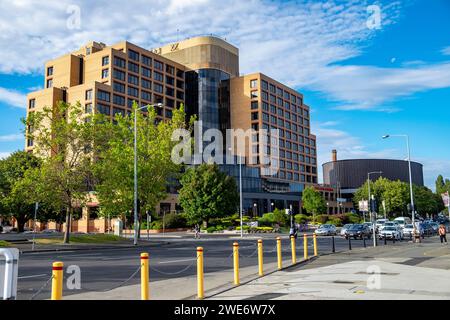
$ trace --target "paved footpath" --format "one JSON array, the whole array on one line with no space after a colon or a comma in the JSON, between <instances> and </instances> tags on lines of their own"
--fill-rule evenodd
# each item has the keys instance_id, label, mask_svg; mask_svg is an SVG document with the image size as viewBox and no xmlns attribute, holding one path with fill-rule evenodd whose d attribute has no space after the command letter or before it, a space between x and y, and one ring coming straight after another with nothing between
<instances>
[{"instance_id":1,"label":"paved footpath","mask_svg":"<svg viewBox=\"0 0 450 320\"><path fill-rule=\"evenodd\" d=\"M321 256L306 264L285 269L216 295L209 299L242 300L267 299L294 300L315 299L368 299L372 300L383 299L395 300L406 299L450 299L450 246L438 244L436 236L420 244L405 243L394 247L384 247L361 249L330 255Z\"/></svg>"}]
</instances>

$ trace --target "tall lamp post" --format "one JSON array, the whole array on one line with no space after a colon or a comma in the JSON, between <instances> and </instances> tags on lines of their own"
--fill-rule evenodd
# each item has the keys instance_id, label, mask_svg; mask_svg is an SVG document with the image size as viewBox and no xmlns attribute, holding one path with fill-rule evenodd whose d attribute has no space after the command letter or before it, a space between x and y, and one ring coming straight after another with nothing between
<instances>
[{"instance_id":1,"label":"tall lamp post","mask_svg":"<svg viewBox=\"0 0 450 320\"><path fill-rule=\"evenodd\" d=\"M370 184L370 175L373 174L381 174L384 172L380 171L375 171L371 172L368 172L367 176L368 190L368 203L369 209L368 207L369 213L369 215L372 221L373 227L373 246L376 247L376 222L373 216L372 207Z\"/></svg>"},{"instance_id":2,"label":"tall lamp post","mask_svg":"<svg viewBox=\"0 0 450 320\"><path fill-rule=\"evenodd\" d=\"M242 161L240 153L238 156L239 160L239 184L240 202L240 233L241 239L243 236L243 206L242 187ZM229 151L232 151L232 148L228 148Z\"/></svg>"},{"instance_id":3,"label":"tall lamp post","mask_svg":"<svg viewBox=\"0 0 450 320\"><path fill-rule=\"evenodd\" d=\"M140 110L148 108L151 105L146 105L148 106L143 106L135 109L134 118L134 230L134 245L138 245L138 231L139 233L138 216L137 206L138 200L138 189L137 166L137 114ZM155 106L161 107L162 105L163 104L159 103Z\"/></svg>"},{"instance_id":4,"label":"tall lamp post","mask_svg":"<svg viewBox=\"0 0 450 320\"><path fill-rule=\"evenodd\" d=\"M388 134L381 137L384 139L386 139L390 137L402 137L406 139L406 144L408 157L407 158L408 162L409 174L410 194L410 200L412 215L413 232L415 233L416 228L415 221L415 210L413 193L412 178L411 168L410 153L409 140L409 136L404 134L401 134L391 135Z\"/></svg>"}]
</instances>

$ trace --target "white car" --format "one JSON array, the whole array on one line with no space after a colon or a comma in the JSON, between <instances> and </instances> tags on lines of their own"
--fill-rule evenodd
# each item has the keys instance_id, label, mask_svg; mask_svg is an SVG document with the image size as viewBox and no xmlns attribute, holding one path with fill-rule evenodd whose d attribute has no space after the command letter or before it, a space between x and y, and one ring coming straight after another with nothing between
<instances>
[{"instance_id":1,"label":"white car","mask_svg":"<svg viewBox=\"0 0 450 320\"><path fill-rule=\"evenodd\" d=\"M383 229L385 222L389 221L386 219L377 219L376 222L376 227L377 231L379 231Z\"/></svg>"},{"instance_id":2,"label":"white car","mask_svg":"<svg viewBox=\"0 0 450 320\"><path fill-rule=\"evenodd\" d=\"M385 226L379 233L379 239L385 239L383 238L390 239L402 240L402 235L398 228L394 226Z\"/></svg>"},{"instance_id":3,"label":"white car","mask_svg":"<svg viewBox=\"0 0 450 320\"><path fill-rule=\"evenodd\" d=\"M348 228L352 226L354 224L346 224L341 228L340 232L340 236L344 237Z\"/></svg>"},{"instance_id":4,"label":"white car","mask_svg":"<svg viewBox=\"0 0 450 320\"><path fill-rule=\"evenodd\" d=\"M413 231L414 229L412 224L406 224L403 229L403 235L406 237L411 237L413 233Z\"/></svg>"},{"instance_id":5,"label":"white car","mask_svg":"<svg viewBox=\"0 0 450 320\"><path fill-rule=\"evenodd\" d=\"M314 233L317 235L336 235L336 229L335 225L329 224L322 224L324 225L320 225L319 228L316 229Z\"/></svg>"}]
</instances>

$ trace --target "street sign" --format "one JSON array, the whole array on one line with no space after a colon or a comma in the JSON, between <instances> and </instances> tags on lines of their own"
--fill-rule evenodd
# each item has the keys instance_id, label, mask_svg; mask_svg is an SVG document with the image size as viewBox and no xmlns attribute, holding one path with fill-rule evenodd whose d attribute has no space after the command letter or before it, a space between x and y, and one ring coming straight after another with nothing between
<instances>
[{"instance_id":1,"label":"street sign","mask_svg":"<svg viewBox=\"0 0 450 320\"><path fill-rule=\"evenodd\" d=\"M337 200L336 198L337 202L344 203L342 202L346 202L346 198L337 198Z\"/></svg>"},{"instance_id":2,"label":"street sign","mask_svg":"<svg viewBox=\"0 0 450 320\"><path fill-rule=\"evenodd\" d=\"M368 201L366 200L362 200L364 201L359 201L358 203L358 207L360 211L364 211L367 212L368 210Z\"/></svg>"}]
</instances>

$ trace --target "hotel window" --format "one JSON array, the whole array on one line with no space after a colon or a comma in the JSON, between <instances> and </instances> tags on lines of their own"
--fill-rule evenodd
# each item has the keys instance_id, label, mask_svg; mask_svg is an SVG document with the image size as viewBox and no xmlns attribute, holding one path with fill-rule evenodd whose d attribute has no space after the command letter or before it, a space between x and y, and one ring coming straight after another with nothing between
<instances>
[{"instance_id":1,"label":"hotel window","mask_svg":"<svg viewBox=\"0 0 450 320\"><path fill-rule=\"evenodd\" d=\"M173 75L174 75L175 69L173 66L167 65L166 66L166 73Z\"/></svg>"},{"instance_id":2,"label":"hotel window","mask_svg":"<svg viewBox=\"0 0 450 320\"><path fill-rule=\"evenodd\" d=\"M276 102L276 97L274 95L270 95L270 103L271 103L275 104Z\"/></svg>"},{"instance_id":3,"label":"hotel window","mask_svg":"<svg viewBox=\"0 0 450 320\"><path fill-rule=\"evenodd\" d=\"M123 118L125 115L125 110L124 110L120 108L113 108L113 115L114 117L119 114L122 115Z\"/></svg>"},{"instance_id":4,"label":"hotel window","mask_svg":"<svg viewBox=\"0 0 450 320\"><path fill-rule=\"evenodd\" d=\"M282 109L278 109L278 115L282 117L284 115L284 111Z\"/></svg>"},{"instance_id":5,"label":"hotel window","mask_svg":"<svg viewBox=\"0 0 450 320\"><path fill-rule=\"evenodd\" d=\"M293 164L293 168L296 172L297 171L299 170L299 166L297 162L294 162Z\"/></svg>"},{"instance_id":6,"label":"hotel window","mask_svg":"<svg viewBox=\"0 0 450 320\"><path fill-rule=\"evenodd\" d=\"M139 61L139 53L133 50L129 49L128 50L128 55L129 59L136 61Z\"/></svg>"},{"instance_id":7,"label":"hotel window","mask_svg":"<svg viewBox=\"0 0 450 320\"><path fill-rule=\"evenodd\" d=\"M148 78L151 78L151 70L149 68L143 67L141 69L142 75Z\"/></svg>"},{"instance_id":8,"label":"hotel window","mask_svg":"<svg viewBox=\"0 0 450 320\"><path fill-rule=\"evenodd\" d=\"M304 130L305 134L305 136L309 136L310 134L310 133L309 129L305 128Z\"/></svg>"},{"instance_id":9,"label":"hotel window","mask_svg":"<svg viewBox=\"0 0 450 320\"><path fill-rule=\"evenodd\" d=\"M124 93L125 93L125 85L114 81L113 84L113 90L117 92Z\"/></svg>"},{"instance_id":10,"label":"hotel window","mask_svg":"<svg viewBox=\"0 0 450 320\"><path fill-rule=\"evenodd\" d=\"M285 91L284 92L284 97L287 101L288 100L290 99L290 95L289 92Z\"/></svg>"},{"instance_id":11,"label":"hotel window","mask_svg":"<svg viewBox=\"0 0 450 320\"><path fill-rule=\"evenodd\" d=\"M141 79L141 83L142 87L147 89L151 89L152 85L151 87L151 81L149 81L145 79Z\"/></svg>"},{"instance_id":12,"label":"hotel window","mask_svg":"<svg viewBox=\"0 0 450 320\"><path fill-rule=\"evenodd\" d=\"M294 173L294 179L295 181L299 181L299 174L298 173Z\"/></svg>"},{"instance_id":13,"label":"hotel window","mask_svg":"<svg viewBox=\"0 0 450 320\"><path fill-rule=\"evenodd\" d=\"M251 99L258 98L258 91L254 90L256 91L251 91Z\"/></svg>"},{"instance_id":14,"label":"hotel window","mask_svg":"<svg viewBox=\"0 0 450 320\"><path fill-rule=\"evenodd\" d=\"M285 161L284 160L280 160L280 168L285 168Z\"/></svg>"},{"instance_id":15,"label":"hotel window","mask_svg":"<svg viewBox=\"0 0 450 320\"><path fill-rule=\"evenodd\" d=\"M172 110L166 109L165 112L165 116L168 118L172 118Z\"/></svg>"},{"instance_id":16,"label":"hotel window","mask_svg":"<svg viewBox=\"0 0 450 320\"><path fill-rule=\"evenodd\" d=\"M297 131L297 125L296 124L292 124L292 129L293 131Z\"/></svg>"},{"instance_id":17,"label":"hotel window","mask_svg":"<svg viewBox=\"0 0 450 320\"><path fill-rule=\"evenodd\" d=\"M115 95L114 93L113 98L113 103L117 105L125 106L125 98L123 96Z\"/></svg>"},{"instance_id":18,"label":"hotel window","mask_svg":"<svg viewBox=\"0 0 450 320\"><path fill-rule=\"evenodd\" d=\"M174 100L166 98L166 107L174 108Z\"/></svg>"},{"instance_id":19,"label":"hotel window","mask_svg":"<svg viewBox=\"0 0 450 320\"><path fill-rule=\"evenodd\" d=\"M102 57L102 66L110 65L109 64L109 56L106 56Z\"/></svg>"},{"instance_id":20,"label":"hotel window","mask_svg":"<svg viewBox=\"0 0 450 320\"><path fill-rule=\"evenodd\" d=\"M139 74L139 65L132 62L128 62L128 70L133 72Z\"/></svg>"},{"instance_id":21,"label":"hotel window","mask_svg":"<svg viewBox=\"0 0 450 320\"><path fill-rule=\"evenodd\" d=\"M155 60L154 61L154 67L155 69L163 71L164 70L163 67L164 66L162 62Z\"/></svg>"},{"instance_id":22,"label":"hotel window","mask_svg":"<svg viewBox=\"0 0 450 320\"><path fill-rule=\"evenodd\" d=\"M162 74L158 72L154 72L154 79L158 81L163 82L163 76Z\"/></svg>"},{"instance_id":23,"label":"hotel window","mask_svg":"<svg viewBox=\"0 0 450 320\"><path fill-rule=\"evenodd\" d=\"M288 180L292 180L292 173L291 172L287 172L287 178Z\"/></svg>"},{"instance_id":24,"label":"hotel window","mask_svg":"<svg viewBox=\"0 0 450 320\"><path fill-rule=\"evenodd\" d=\"M174 96L174 89L172 88L166 87L165 94L172 97Z\"/></svg>"},{"instance_id":25,"label":"hotel window","mask_svg":"<svg viewBox=\"0 0 450 320\"><path fill-rule=\"evenodd\" d=\"M283 100L281 98L277 98L277 105L282 107L283 105Z\"/></svg>"},{"instance_id":26,"label":"hotel window","mask_svg":"<svg viewBox=\"0 0 450 320\"><path fill-rule=\"evenodd\" d=\"M127 102L127 104L128 108L132 108L133 104L133 102L136 100L132 99L129 99L128 97Z\"/></svg>"},{"instance_id":27,"label":"hotel window","mask_svg":"<svg viewBox=\"0 0 450 320\"><path fill-rule=\"evenodd\" d=\"M51 88L53 84L53 83L52 79L48 79L46 85L47 88Z\"/></svg>"},{"instance_id":28,"label":"hotel window","mask_svg":"<svg viewBox=\"0 0 450 320\"><path fill-rule=\"evenodd\" d=\"M270 116L270 119L272 124L276 124L277 120L275 116Z\"/></svg>"},{"instance_id":29,"label":"hotel window","mask_svg":"<svg viewBox=\"0 0 450 320\"><path fill-rule=\"evenodd\" d=\"M125 81L125 79L126 75L125 72L121 71L117 69L114 69L113 72L113 77L116 79L123 81Z\"/></svg>"},{"instance_id":30,"label":"hotel window","mask_svg":"<svg viewBox=\"0 0 450 320\"><path fill-rule=\"evenodd\" d=\"M131 87L129 85L128 90L128 95L135 97L139 97L139 90L137 88Z\"/></svg>"},{"instance_id":31,"label":"hotel window","mask_svg":"<svg viewBox=\"0 0 450 320\"><path fill-rule=\"evenodd\" d=\"M35 108L35 99L30 99L29 102L29 109L31 109Z\"/></svg>"},{"instance_id":32,"label":"hotel window","mask_svg":"<svg viewBox=\"0 0 450 320\"><path fill-rule=\"evenodd\" d=\"M47 76L52 76L53 74L53 66L49 67L47 69Z\"/></svg>"},{"instance_id":33,"label":"hotel window","mask_svg":"<svg viewBox=\"0 0 450 320\"><path fill-rule=\"evenodd\" d=\"M251 127L252 129L258 131L259 129L259 125L257 124L252 124Z\"/></svg>"},{"instance_id":34,"label":"hotel window","mask_svg":"<svg viewBox=\"0 0 450 320\"><path fill-rule=\"evenodd\" d=\"M166 75L166 84L168 84L172 86L174 86L175 83L174 78Z\"/></svg>"},{"instance_id":35,"label":"hotel window","mask_svg":"<svg viewBox=\"0 0 450 320\"><path fill-rule=\"evenodd\" d=\"M103 69L102 72L102 79L107 78L108 78L109 74L109 69Z\"/></svg>"},{"instance_id":36,"label":"hotel window","mask_svg":"<svg viewBox=\"0 0 450 320\"><path fill-rule=\"evenodd\" d=\"M291 95L291 102L295 104L296 103L298 102L295 100L297 100L295 95Z\"/></svg>"},{"instance_id":37,"label":"hotel window","mask_svg":"<svg viewBox=\"0 0 450 320\"><path fill-rule=\"evenodd\" d=\"M268 93L266 91L262 91L262 99L268 101Z\"/></svg>"},{"instance_id":38,"label":"hotel window","mask_svg":"<svg viewBox=\"0 0 450 320\"><path fill-rule=\"evenodd\" d=\"M297 122L297 116L294 114L292 114L292 120L293 122Z\"/></svg>"},{"instance_id":39,"label":"hotel window","mask_svg":"<svg viewBox=\"0 0 450 320\"><path fill-rule=\"evenodd\" d=\"M297 107L297 112L299 115L303 115L303 111L301 107Z\"/></svg>"},{"instance_id":40,"label":"hotel window","mask_svg":"<svg viewBox=\"0 0 450 320\"><path fill-rule=\"evenodd\" d=\"M107 101L105 102L110 102L110 93L102 90L98 90L98 100Z\"/></svg>"},{"instance_id":41,"label":"hotel window","mask_svg":"<svg viewBox=\"0 0 450 320\"><path fill-rule=\"evenodd\" d=\"M158 95L155 95L154 98L155 102L154 100L155 104L163 103L163 97Z\"/></svg>"},{"instance_id":42,"label":"hotel window","mask_svg":"<svg viewBox=\"0 0 450 320\"><path fill-rule=\"evenodd\" d=\"M298 161L298 154L297 153L293 153L292 155L292 159L295 161Z\"/></svg>"},{"instance_id":43,"label":"hotel window","mask_svg":"<svg viewBox=\"0 0 450 320\"><path fill-rule=\"evenodd\" d=\"M266 102L262 102L262 108L264 111L268 111L269 109L269 104Z\"/></svg>"},{"instance_id":44,"label":"hotel window","mask_svg":"<svg viewBox=\"0 0 450 320\"><path fill-rule=\"evenodd\" d=\"M179 69L177 69L177 77L185 79L184 78L184 71L183 71Z\"/></svg>"},{"instance_id":45,"label":"hotel window","mask_svg":"<svg viewBox=\"0 0 450 320\"><path fill-rule=\"evenodd\" d=\"M274 105L270 105L270 112L274 114L278 113L277 112L277 109Z\"/></svg>"},{"instance_id":46,"label":"hotel window","mask_svg":"<svg viewBox=\"0 0 450 320\"><path fill-rule=\"evenodd\" d=\"M284 148L285 146L285 140L280 140L279 142L279 146Z\"/></svg>"},{"instance_id":47,"label":"hotel window","mask_svg":"<svg viewBox=\"0 0 450 320\"><path fill-rule=\"evenodd\" d=\"M289 110L290 108L290 103L286 101L284 103L284 107Z\"/></svg>"},{"instance_id":48,"label":"hotel window","mask_svg":"<svg viewBox=\"0 0 450 320\"><path fill-rule=\"evenodd\" d=\"M126 66L126 61L123 59L118 57L114 57L114 65L121 68L125 68Z\"/></svg>"},{"instance_id":49,"label":"hotel window","mask_svg":"<svg viewBox=\"0 0 450 320\"><path fill-rule=\"evenodd\" d=\"M177 90L176 94L178 99L183 100L184 98L184 92Z\"/></svg>"},{"instance_id":50,"label":"hotel window","mask_svg":"<svg viewBox=\"0 0 450 320\"><path fill-rule=\"evenodd\" d=\"M146 91L141 91L141 98L148 101L151 101L151 93Z\"/></svg>"},{"instance_id":51,"label":"hotel window","mask_svg":"<svg viewBox=\"0 0 450 320\"><path fill-rule=\"evenodd\" d=\"M314 147L315 147L315 140L311 139L311 141L310 145Z\"/></svg>"},{"instance_id":52,"label":"hotel window","mask_svg":"<svg viewBox=\"0 0 450 320\"><path fill-rule=\"evenodd\" d=\"M163 93L163 86L159 84L155 83L154 86L154 91L159 93Z\"/></svg>"},{"instance_id":53,"label":"hotel window","mask_svg":"<svg viewBox=\"0 0 450 320\"><path fill-rule=\"evenodd\" d=\"M292 145L292 150L294 151L298 151L298 144L294 143Z\"/></svg>"},{"instance_id":54,"label":"hotel window","mask_svg":"<svg viewBox=\"0 0 450 320\"><path fill-rule=\"evenodd\" d=\"M136 85L139 85L139 78L136 76L129 74L128 77L128 83Z\"/></svg>"},{"instance_id":55,"label":"hotel window","mask_svg":"<svg viewBox=\"0 0 450 320\"><path fill-rule=\"evenodd\" d=\"M85 104L85 113L92 113L93 109L92 107L92 103L87 103L89 104Z\"/></svg>"},{"instance_id":56,"label":"hotel window","mask_svg":"<svg viewBox=\"0 0 450 320\"><path fill-rule=\"evenodd\" d=\"M302 182L305 182L305 175L301 174L303 175L300 175L300 179L301 177L300 181Z\"/></svg>"},{"instance_id":57,"label":"hotel window","mask_svg":"<svg viewBox=\"0 0 450 320\"><path fill-rule=\"evenodd\" d=\"M267 113L263 113L262 115L263 121L269 122L269 115Z\"/></svg>"},{"instance_id":58,"label":"hotel window","mask_svg":"<svg viewBox=\"0 0 450 320\"><path fill-rule=\"evenodd\" d=\"M291 139L291 133L288 131L286 131L286 137L287 139Z\"/></svg>"},{"instance_id":59,"label":"hotel window","mask_svg":"<svg viewBox=\"0 0 450 320\"><path fill-rule=\"evenodd\" d=\"M184 89L184 81L182 81L177 79L176 82L176 84L177 88L182 89Z\"/></svg>"},{"instance_id":60,"label":"hotel window","mask_svg":"<svg viewBox=\"0 0 450 320\"><path fill-rule=\"evenodd\" d=\"M283 89L282 89L278 87L277 88L277 95L279 96L283 96Z\"/></svg>"},{"instance_id":61,"label":"hotel window","mask_svg":"<svg viewBox=\"0 0 450 320\"><path fill-rule=\"evenodd\" d=\"M258 120L258 112L252 112L251 115L251 120Z\"/></svg>"},{"instance_id":62,"label":"hotel window","mask_svg":"<svg viewBox=\"0 0 450 320\"><path fill-rule=\"evenodd\" d=\"M279 177L283 179L285 178L285 172L284 171L280 171L279 173Z\"/></svg>"},{"instance_id":63,"label":"hotel window","mask_svg":"<svg viewBox=\"0 0 450 320\"><path fill-rule=\"evenodd\" d=\"M152 61L152 59L151 58L144 55L141 55L142 62L143 64L151 67Z\"/></svg>"},{"instance_id":64,"label":"hotel window","mask_svg":"<svg viewBox=\"0 0 450 320\"><path fill-rule=\"evenodd\" d=\"M303 99L300 97L298 97L297 100L298 100L298 104L303 105Z\"/></svg>"},{"instance_id":65,"label":"hotel window","mask_svg":"<svg viewBox=\"0 0 450 320\"><path fill-rule=\"evenodd\" d=\"M268 82L264 80L263 81L262 79L261 84L262 89L267 90L268 90Z\"/></svg>"},{"instance_id":66,"label":"hotel window","mask_svg":"<svg viewBox=\"0 0 450 320\"><path fill-rule=\"evenodd\" d=\"M305 117L309 117L309 111L305 109L304 111L304 115Z\"/></svg>"},{"instance_id":67,"label":"hotel window","mask_svg":"<svg viewBox=\"0 0 450 320\"><path fill-rule=\"evenodd\" d=\"M97 107L96 108L99 113L106 115L110 115L110 107L106 105L101 104L97 104Z\"/></svg>"},{"instance_id":68,"label":"hotel window","mask_svg":"<svg viewBox=\"0 0 450 320\"><path fill-rule=\"evenodd\" d=\"M255 79L251 80L250 81L250 88L257 88L257 80Z\"/></svg>"},{"instance_id":69,"label":"hotel window","mask_svg":"<svg viewBox=\"0 0 450 320\"><path fill-rule=\"evenodd\" d=\"M276 87L272 84L270 84L270 92L272 93L276 93Z\"/></svg>"},{"instance_id":70,"label":"hotel window","mask_svg":"<svg viewBox=\"0 0 450 320\"><path fill-rule=\"evenodd\" d=\"M27 147L32 147L33 145L33 139L27 139Z\"/></svg>"},{"instance_id":71,"label":"hotel window","mask_svg":"<svg viewBox=\"0 0 450 320\"><path fill-rule=\"evenodd\" d=\"M252 101L251 104L251 109L253 110L258 109L258 101Z\"/></svg>"},{"instance_id":72,"label":"hotel window","mask_svg":"<svg viewBox=\"0 0 450 320\"><path fill-rule=\"evenodd\" d=\"M92 100L92 89L88 90L86 90L85 95L85 100Z\"/></svg>"}]
</instances>

